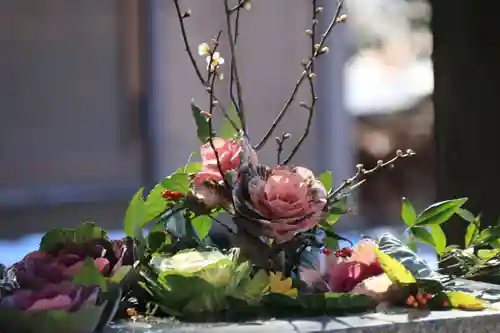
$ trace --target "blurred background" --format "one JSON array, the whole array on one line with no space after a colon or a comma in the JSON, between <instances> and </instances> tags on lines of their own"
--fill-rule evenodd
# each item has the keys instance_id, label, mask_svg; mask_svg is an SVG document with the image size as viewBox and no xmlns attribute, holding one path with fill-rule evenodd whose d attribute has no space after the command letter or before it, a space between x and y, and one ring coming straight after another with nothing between
<instances>
[{"instance_id":1,"label":"blurred background","mask_svg":"<svg viewBox=\"0 0 500 333\"><path fill-rule=\"evenodd\" d=\"M150 186L185 162L192 151L199 150L189 105L192 97L203 103L207 99L185 53L173 4L168 0L1 0L0 5L0 175L0 262L10 264L37 246L42 232L52 227L71 226L81 221L92 220L119 235L127 203L140 185ZM316 172L332 170L337 184L354 173L356 163L373 166L377 160L390 158L397 149L413 148L417 156L375 176L356 194L354 214L339 221L337 229L352 239L363 234L375 236L386 231L398 232L402 224L399 217L402 196L408 197L419 209L434 201L433 105L431 97L433 92L432 37L429 27L430 5L423 0L347 0L348 22L335 28L329 43L330 51L316 65L319 102L312 133L293 162L309 166ZM311 26L311 0L252 0L252 10L242 13L238 55L250 135L255 143L264 134L289 95L301 71L300 61L308 57L310 42L304 31ZM194 13L186 22L192 48L211 39L225 23L222 1L183 0L183 5ZM304 130L307 114L297 103L308 98L308 89L299 90L297 101L275 133L290 132L296 140ZM335 8L335 1L323 0L324 13L320 19L320 30L325 29ZM264 163L273 164L277 156L274 139L259 153ZM226 79L220 86L220 100L229 103ZM229 46L224 41L219 50L229 60ZM432 262L432 255L425 252L426 258Z\"/></svg>"}]
</instances>

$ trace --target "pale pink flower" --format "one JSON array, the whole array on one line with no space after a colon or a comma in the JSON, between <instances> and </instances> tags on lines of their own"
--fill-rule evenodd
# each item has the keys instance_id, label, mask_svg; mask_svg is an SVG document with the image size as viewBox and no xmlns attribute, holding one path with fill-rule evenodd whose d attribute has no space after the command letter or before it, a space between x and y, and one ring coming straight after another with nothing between
<instances>
[{"instance_id":1,"label":"pale pink flower","mask_svg":"<svg viewBox=\"0 0 500 333\"><path fill-rule=\"evenodd\" d=\"M319 270L305 269L301 272L301 280L321 291L344 292L350 292L359 284L366 279L371 277L381 275L383 271L375 255L374 250L377 246L374 241L366 239L360 241L353 249L351 257L344 257L334 254L325 256L325 262L324 273Z\"/></svg>"},{"instance_id":2,"label":"pale pink flower","mask_svg":"<svg viewBox=\"0 0 500 333\"><path fill-rule=\"evenodd\" d=\"M318 224L323 216L323 210L327 201L327 193L321 182L316 179L311 171L303 167L296 167L280 166L272 169L259 166L255 168L250 167L240 173L240 180L233 196L235 200L237 212L249 222L254 225L253 232L273 239L278 243L288 242L298 233L306 231Z\"/></svg>"}]
</instances>

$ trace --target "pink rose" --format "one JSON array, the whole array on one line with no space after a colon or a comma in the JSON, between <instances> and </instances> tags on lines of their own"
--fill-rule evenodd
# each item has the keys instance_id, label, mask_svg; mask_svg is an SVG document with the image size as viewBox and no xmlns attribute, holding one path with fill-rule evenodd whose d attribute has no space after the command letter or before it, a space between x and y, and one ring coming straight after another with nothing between
<instances>
[{"instance_id":1,"label":"pink rose","mask_svg":"<svg viewBox=\"0 0 500 333\"><path fill-rule=\"evenodd\" d=\"M278 243L283 243L289 241L298 233L306 231L318 224L323 216L323 210L327 201L327 193L321 182L316 179L311 171L303 167L295 167L281 166L271 169L260 166L254 168L250 167L240 173L240 181L235 189L233 196L238 214L246 219L249 223L241 222L242 226L252 224L258 227L249 232L257 236L266 236L273 239Z\"/></svg>"},{"instance_id":2,"label":"pink rose","mask_svg":"<svg viewBox=\"0 0 500 333\"><path fill-rule=\"evenodd\" d=\"M360 241L354 248L350 257L344 257L337 254L330 254L325 257L325 264L324 273L317 270L303 270L301 273L301 279L308 284L322 291L343 292L350 292L357 286L366 279L382 274L383 271L376 258L374 250L377 246L374 241L365 239Z\"/></svg>"},{"instance_id":3,"label":"pink rose","mask_svg":"<svg viewBox=\"0 0 500 333\"><path fill-rule=\"evenodd\" d=\"M225 173L230 170L238 169L240 162L240 155L242 148L240 144L233 140L227 140L215 137L212 141L219 158L220 166L220 170L217 161L216 154L209 142L201 146L200 149L203 167L201 171L197 175L195 179L196 183L207 181L219 182L223 180L223 176L220 171Z\"/></svg>"},{"instance_id":4,"label":"pink rose","mask_svg":"<svg viewBox=\"0 0 500 333\"><path fill-rule=\"evenodd\" d=\"M257 158L255 152L248 144L245 139L239 141L233 140L228 140L216 137L212 139L213 144L218 155L220 167L217 162L217 156L210 142L202 145L200 149L203 167L200 171L196 173L192 179L192 184L195 196L207 206L212 207L218 206L223 204L228 200L224 196L222 189L224 176L228 171L239 169L243 153L246 153L248 162L257 163Z\"/></svg>"}]
</instances>

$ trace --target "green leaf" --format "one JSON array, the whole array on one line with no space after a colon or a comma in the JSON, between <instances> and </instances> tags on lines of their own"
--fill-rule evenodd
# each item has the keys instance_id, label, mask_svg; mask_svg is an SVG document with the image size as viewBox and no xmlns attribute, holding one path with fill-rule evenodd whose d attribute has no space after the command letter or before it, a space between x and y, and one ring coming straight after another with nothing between
<instances>
[{"instance_id":1,"label":"green leaf","mask_svg":"<svg viewBox=\"0 0 500 333\"><path fill-rule=\"evenodd\" d=\"M165 189L187 194L189 190L189 178L188 173L176 172L169 176L164 178L161 183L161 184Z\"/></svg>"},{"instance_id":2,"label":"green leaf","mask_svg":"<svg viewBox=\"0 0 500 333\"><path fill-rule=\"evenodd\" d=\"M456 291L451 292L447 292L445 293L448 299L449 304L454 308L458 308L466 310L482 310L486 308L485 304L487 304L487 302L481 300L469 294L462 292Z\"/></svg>"},{"instance_id":3,"label":"green leaf","mask_svg":"<svg viewBox=\"0 0 500 333\"><path fill-rule=\"evenodd\" d=\"M331 171L327 171L318 176L318 180L322 183L325 188L327 192L332 189L333 183L333 177Z\"/></svg>"},{"instance_id":4,"label":"green leaf","mask_svg":"<svg viewBox=\"0 0 500 333\"><path fill-rule=\"evenodd\" d=\"M166 211L169 205L168 201L162 195L165 190L162 184L157 184L151 191L148 195L146 199L145 204L147 212L147 219L146 223L156 218ZM141 227L145 227L145 224L142 224Z\"/></svg>"},{"instance_id":5,"label":"green leaf","mask_svg":"<svg viewBox=\"0 0 500 333\"><path fill-rule=\"evenodd\" d=\"M436 224L431 226L430 234L432 235L433 241L435 245L435 249L439 254L444 253L447 245L447 240L446 236L441 227L441 226Z\"/></svg>"},{"instance_id":6,"label":"green leaf","mask_svg":"<svg viewBox=\"0 0 500 333\"><path fill-rule=\"evenodd\" d=\"M373 298L363 294L351 293L335 293L329 292L322 295L325 299L325 310L327 314L334 314L340 310L349 311L376 308L377 302Z\"/></svg>"},{"instance_id":7,"label":"green leaf","mask_svg":"<svg viewBox=\"0 0 500 333\"><path fill-rule=\"evenodd\" d=\"M229 120L225 116L222 121L221 126L219 130L219 137L226 139L231 139L237 136L238 132L233 126ZM232 102L226 111L228 116L233 122L236 126L238 130L242 129L241 121L239 116L233 103Z\"/></svg>"},{"instance_id":8,"label":"green leaf","mask_svg":"<svg viewBox=\"0 0 500 333\"><path fill-rule=\"evenodd\" d=\"M86 257L83 265L76 275L73 278L72 282L77 285L96 286L100 286L103 291L107 287L105 278L99 270L93 259L89 257Z\"/></svg>"},{"instance_id":9,"label":"green leaf","mask_svg":"<svg viewBox=\"0 0 500 333\"><path fill-rule=\"evenodd\" d=\"M203 143L206 143L211 134L209 130L209 125L207 120L201 113L202 109L197 105L194 102L194 100L192 100L191 105L192 115L195 121L197 128L197 136L199 140Z\"/></svg>"},{"instance_id":10,"label":"green leaf","mask_svg":"<svg viewBox=\"0 0 500 333\"><path fill-rule=\"evenodd\" d=\"M213 219L210 216L206 215L201 215L192 219L191 222L193 226L197 232L200 239L201 240L203 240L208 234L210 230L213 223Z\"/></svg>"},{"instance_id":11,"label":"green leaf","mask_svg":"<svg viewBox=\"0 0 500 333\"><path fill-rule=\"evenodd\" d=\"M419 241L426 244L430 245L435 248L436 244L435 245L434 239L430 232L423 227L413 226L410 230L413 236Z\"/></svg>"},{"instance_id":12,"label":"green leaf","mask_svg":"<svg viewBox=\"0 0 500 333\"><path fill-rule=\"evenodd\" d=\"M467 198L460 198L462 199L457 199L440 202L434 204L429 207L420 214L418 216L415 225L424 226L436 224L440 224L450 219L467 200Z\"/></svg>"},{"instance_id":13,"label":"green leaf","mask_svg":"<svg viewBox=\"0 0 500 333\"><path fill-rule=\"evenodd\" d=\"M44 333L85 333L94 332L99 322L106 303L95 306L89 306L83 307L74 312L59 310L28 312L9 307L2 307L0 310L0 326L3 332Z\"/></svg>"},{"instance_id":14,"label":"green leaf","mask_svg":"<svg viewBox=\"0 0 500 333\"><path fill-rule=\"evenodd\" d=\"M251 280L246 283L243 287L243 292L246 298L251 299L260 299L260 298L269 285L270 281L270 278L266 271L260 269Z\"/></svg>"},{"instance_id":15,"label":"green leaf","mask_svg":"<svg viewBox=\"0 0 500 333\"><path fill-rule=\"evenodd\" d=\"M413 276L400 262L376 248L374 250L377 258L382 268L389 278L393 283L402 284L409 284L417 282Z\"/></svg>"},{"instance_id":16,"label":"green leaf","mask_svg":"<svg viewBox=\"0 0 500 333\"><path fill-rule=\"evenodd\" d=\"M118 284L120 284L123 279L132 271L133 267L132 265L127 265L119 268L108 280L113 283Z\"/></svg>"},{"instance_id":17,"label":"green leaf","mask_svg":"<svg viewBox=\"0 0 500 333\"><path fill-rule=\"evenodd\" d=\"M142 235L142 229L143 225L147 223L149 218L148 210L145 202L143 198L143 188L141 187L136 193L131 200L126 211L124 219L124 231L126 235L132 238L136 239Z\"/></svg>"},{"instance_id":18,"label":"green leaf","mask_svg":"<svg viewBox=\"0 0 500 333\"><path fill-rule=\"evenodd\" d=\"M479 235L479 228L480 218L479 216L475 218L474 218L470 221L468 226L466 230L465 239L465 248L467 248L473 245L474 245L475 242Z\"/></svg>"},{"instance_id":19,"label":"green leaf","mask_svg":"<svg viewBox=\"0 0 500 333\"><path fill-rule=\"evenodd\" d=\"M42 251L50 252L56 247L61 244L74 243L85 243L94 239L107 239L107 234L93 222L85 222L73 229L67 228L63 228L53 229L49 231L42 237L39 248Z\"/></svg>"},{"instance_id":20,"label":"green leaf","mask_svg":"<svg viewBox=\"0 0 500 333\"><path fill-rule=\"evenodd\" d=\"M416 238L413 236L409 236L407 240L406 245L411 251L415 252L417 251L417 247Z\"/></svg>"},{"instance_id":21,"label":"green leaf","mask_svg":"<svg viewBox=\"0 0 500 333\"><path fill-rule=\"evenodd\" d=\"M181 172L189 174L195 173L202 169L203 165L201 162L191 162L185 165L186 166L182 169L183 171Z\"/></svg>"},{"instance_id":22,"label":"green leaf","mask_svg":"<svg viewBox=\"0 0 500 333\"><path fill-rule=\"evenodd\" d=\"M417 218L417 215L413 206L410 201L403 197L402 201L401 216L403 220L408 226L408 227L412 227L415 223Z\"/></svg>"},{"instance_id":23,"label":"green leaf","mask_svg":"<svg viewBox=\"0 0 500 333\"><path fill-rule=\"evenodd\" d=\"M325 219L327 225L332 225L336 223L340 218L340 217L348 212L347 207L347 197L343 197L334 202L330 203L328 208L329 212Z\"/></svg>"}]
</instances>

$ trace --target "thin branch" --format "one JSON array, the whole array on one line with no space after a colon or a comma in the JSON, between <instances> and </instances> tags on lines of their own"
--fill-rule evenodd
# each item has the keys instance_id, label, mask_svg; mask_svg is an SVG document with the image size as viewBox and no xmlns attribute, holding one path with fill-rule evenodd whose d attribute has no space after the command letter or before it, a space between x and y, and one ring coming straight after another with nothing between
<instances>
[{"instance_id":1,"label":"thin branch","mask_svg":"<svg viewBox=\"0 0 500 333\"><path fill-rule=\"evenodd\" d=\"M277 151L277 165L280 165L281 163L281 155L283 151L283 146L284 142L290 138L291 138L291 134L289 133L284 132L281 137L276 137L276 141L278 146Z\"/></svg>"},{"instance_id":2,"label":"thin branch","mask_svg":"<svg viewBox=\"0 0 500 333\"><path fill-rule=\"evenodd\" d=\"M245 118L241 84L239 77L238 70L236 52L235 48L238 34L239 20L239 12L242 6L237 6L236 13L237 13L235 25L236 26L234 34L233 33L231 18L232 11L229 7L228 0L224 0L225 11L226 17L226 21L227 31L231 55L230 76L230 82L229 86L230 91L230 95L232 102L237 110L241 123L243 132L246 133L246 123ZM236 86L237 100L234 94L234 86Z\"/></svg>"},{"instance_id":3,"label":"thin branch","mask_svg":"<svg viewBox=\"0 0 500 333\"><path fill-rule=\"evenodd\" d=\"M318 97L316 96L315 85L313 80L315 76L314 69L314 57L316 50L315 46L316 40L316 31L318 21L317 17L320 11L317 6L317 0L313 0L312 15L312 23L310 32L311 48L311 59L310 57L311 65L310 69L307 73L307 78L309 83L311 99L310 105L300 104L308 110L308 117L304 132L290 153L287 157L283 162L284 165L288 164L298 151L301 146L309 134L314 114L316 104ZM307 71L306 67L304 70Z\"/></svg>"},{"instance_id":4,"label":"thin branch","mask_svg":"<svg viewBox=\"0 0 500 333\"><path fill-rule=\"evenodd\" d=\"M404 152L400 150L396 151L396 156L389 160L385 162L381 160L378 161L376 166L370 169L366 170L362 164L359 164L356 166L357 170L356 174L352 177L344 181L337 189L333 191L328 195L328 199L336 199L340 196L345 195L350 192L357 188L366 182L366 177L367 177L377 171L386 167L391 167L397 160L415 155L415 153L410 148Z\"/></svg>"},{"instance_id":5,"label":"thin branch","mask_svg":"<svg viewBox=\"0 0 500 333\"><path fill-rule=\"evenodd\" d=\"M289 97L285 103L283 107L269 129L258 144L254 148L257 150L263 147L268 140L279 123L283 118L295 98L299 88L303 82L307 77L315 59L321 55L326 53L324 49L325 43L330 35L335 25L340 22L339 18L343 7L344 0L338 0L338 5L335 14L328 27L323 34L321 39L318 44L314 45L315 50L314 54L306 65L304 66L305 68L295 85Z\"/></svg>"},{"instance_id":6,"label":"thin branch","mask_svg":"<svg viewBox=\"0 0 500 333\"><path fill-rule=\"evenodd\" d=\"M193 55L191 48L189 44L185 27L184 23L184 19L186 18L185 14L181 13L179 2L179 0L173 0L176 10L178 18L180 24L181 32L185 47L186 52L187 52L193 67L201 83L206 87L208 86L208 80L204 79L200 70Z\"/></svg>"},{"instance_id":7,"label":"thin branch","mask_svg":"<svg viewBox=\"0 0 500 333\"><path fill-rule=\"evenodd\" d=\"M226 180L220 160L220 157L218 152L213 141L213 122L212 122L215 103L214 95L215 83L218 76L218 63L212 69L213 57L219 45L222 32L220 29L217 36L214 40L214 44L210 52L210 60L207 67L207 74L209 85L207 89L209 96L209 111L208 116L209 138L209 142L211 147L214 152L217 164L218 169L226 186L229 188L231 187L227 180Z\"/></svg>"}]
</instances>

